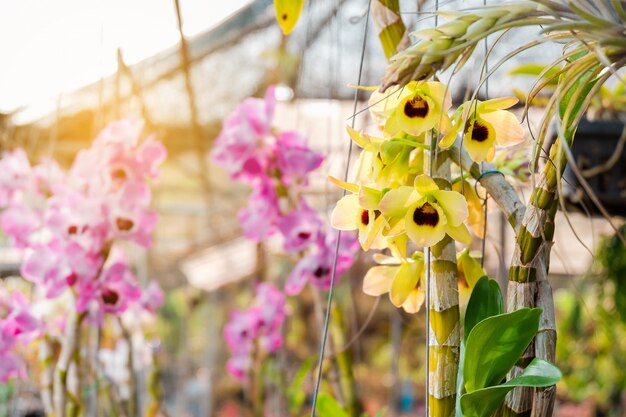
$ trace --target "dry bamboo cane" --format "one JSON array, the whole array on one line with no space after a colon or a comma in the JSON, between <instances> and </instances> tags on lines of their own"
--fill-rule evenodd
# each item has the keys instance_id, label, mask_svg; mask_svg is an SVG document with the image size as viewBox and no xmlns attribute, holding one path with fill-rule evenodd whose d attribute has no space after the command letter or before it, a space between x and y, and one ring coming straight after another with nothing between
<instances>
[{"instance_id":1,"label":"dry bamboo cane","mask_svg":"<svg viewBox=\"0 0 626 417\"><path fill-rule=\"evenodd\" d=\"M509 312L524 307L541 307L542 311L538 335L511 372L509 378L518 375L535 356L553 363L555 359L556 335L552 290L548 281L549 260L554 232L554 220L558 206L557 189L558 179L566 164L558 139L550 148L550 159L555 163L547 163L538 177L517 236L517 242L509 272L509 281L507 307ZM512 416L551 417L555 399L555 386L540 389L518 388L507 395L502 415Z\"/></svg>"},{"instance_id":2,"label":"dry bamboo cane","mask_svg":"<svg viewBox=\"0 0 626 417\"><path fill-rule=\"evenodd\" d=\"M557 200L556 197L557 165L564 169L566 160L562 157L561 164L548 164L539 175L529 206L527 210L515 192L502 176L496 175L481 176L482 172L494 170L492 165L483 162L482 168L472 161L466 151L462 150L458 139L450 149L453 160L476 179L480 179L481 184L499 206L516 232L522 231L518 236L511 272L516 273L532 270L532 279L519 277L510 273L510 277L507 302L509 311L524 307L538 307L543 309L538 334L533 345L525 353L521 364L528 363L534 356L555 363L556 331L552 291L547 279ZM534 417L551 417L555 396L555 387L535 389L534 407L531 390L514 390L507 398L502 414L507 416L530 415ZM529 227L536 233L529 235L547 239L534 250L529 243L534 240L528 238ZM527 260L532 251L535 257L527 267L521 266L522 259ZM551 150L551 159L560 152L554 145ZM521 246L519 237L523 234L529 241ZM515 374L521 372L522 367L516 367ZM523 246L526 256L521 257ZM535 245L540 241L534 239Z\"/></svg>"},{"instance_id":3,"label":"dry bamboo cane","mask_svg":"<svg viewBox=\"0 0 626 417\"><path fill-rule=\"evenodd\" d=\"M429 334L429 378L428 397L430 413L429 417L449 417L454 416L455 412L457 376L459 363L460 327L456 257L455 241L446 235L443 240L431 248L430 277L430 294L429 305L430 311ZM441 189L451 190L450 158L449 151L440 151L433 172L433 178Z\"/></svg>"}]
</instances>

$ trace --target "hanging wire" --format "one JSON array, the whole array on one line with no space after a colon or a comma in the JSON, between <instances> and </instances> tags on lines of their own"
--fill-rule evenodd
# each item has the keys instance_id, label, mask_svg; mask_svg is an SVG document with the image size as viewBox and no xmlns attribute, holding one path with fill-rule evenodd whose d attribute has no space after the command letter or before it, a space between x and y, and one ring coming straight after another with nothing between
<instances>
[{"instance_id":1,"label":"hanging wire","mask_svg":"<svg viewBox=\"0 0 626 417\"><path fill-rule=\"evenodd\" d=\"M322 367L325 353L325 349L328 336L328 332L333 293L336 276L337 263L341 237L341 230L337 234L337 240L335 249L330 284L327 301L326 312L323 326L315 386L312 402L311 413L311 417L315 417L316 408L322 374ZM368 4L365 21L357 85L361 85L367 39L367 34L372 0L368 0ZM353 141L349 141L349 146L345 171L344 174L344 181L347 181L349 173L350 162L353 146ZM356 115L356 110L358 102L359 89L355 89L353 108L352 129L355 125ZM345 196L346 191L342 192Z\"/></svg>"},{"instance_id":2,"label":"hanging wire","mask_svg":"<svg viewBox=\"0 0 626 417\"><path fill-rule=\"evenodd\" d=\"M426 316L425 359L425 417L429 417L429 396L430 374L430 309L431 287L431 252L430 248L426 248L425 253L427 265L426 274L426 289L425 312ZM435 150L437 145L437 138L433 132L431 135L430 154L429 175L432 177L434 170L433 168L436 162ZM437 27L438 23L439 0L435 0L435 9L434 14L435 18L434 27Z\"/></svg>"},{"instance_id":3,"label":"hanging wire","mask_svg":"<svg viewBox=\"0 0 626 417\"><path fill-rule=\"evenodd\" d=\"M481 267L484 267L485 251L486 242L487 238L487 214L488 194L486 194L484 198L480 197L479 193L477 188L479 184L481 179L487 175L496 174L505 175L501 171L497 170L489 170L482 173L476 180L474 187L475 192L478 197L483 200L484 212L483 238L482 241L482 250Z\"/></svg>"},{"instance_id":4,"label":"hanging wire","mask_svg":"<svg viewBox=\"0 0 626 417\"><path fill-rule=\"evenodd\" d=\"M484 268L485 257L486 251L487 229L488 205L489 194L487 192L483 202L484 214L483 235L481 253L481 268L485 269ZM488 63L489 51L488 46L487 35L484 39L484 45L485 61L484 66L487 77L485 81L484 92L485 90L485 100L489 100L489 67ZM487 0L483 0L483 6L487 6Z\"/></svg>"}]
</instances>

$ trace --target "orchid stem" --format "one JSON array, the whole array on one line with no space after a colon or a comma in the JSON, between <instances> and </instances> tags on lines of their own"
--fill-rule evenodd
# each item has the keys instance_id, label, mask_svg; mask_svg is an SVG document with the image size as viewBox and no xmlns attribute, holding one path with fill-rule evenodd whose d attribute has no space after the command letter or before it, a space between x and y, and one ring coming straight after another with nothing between
<instances>
[{"instance_id":1,"label":"orchid stem","mask_svg":"<svg viewBox=\"0 0 626 417\"><path fill-rule=\"evenodd\" d=\"M344 399L346 409L350 417L357 417L361 415L361 408L356 391L356 383L353 372L352 357L350 350L342 348L347 345L345 328L342 311L336 306L331 309L332 320L330 328L335 361L337 365L339 373L339 383L341 387Z\"/></svg>"},{"instance_id":2,"label":"orchid stem","mask_svg":"<svg viewBox=\"0 0 626 417\"><path fill-rule=\"evenodd\" d=\"M85 312L80 314L73 314L66 325L64 337L58 362L56 366L54 378L54 393L55 417L67 417L67 401L69 392L67 385L67 381L69 366L76 353L78 346L78 341L80 334L80 325L85 316Z\"/></svg>"},{"instance_id":3,"label":"orchid stem","mask_svg":"<svg viewBox=\"0 0 626 417\"><path fill-rule=\"evenodd\" d=\"M131 417L139 417L139 406L137 384L136 376L134 368L133 347L132 336L119 317L118 320L122 333L123 337L128 346L127 364L129 375L129 386L128 415Z\"/></svg>"},{"instance_id":4,"label":"orchid stem","mask_svg":"<svg viewBox=\"0 0 626 417\"><path fill-rule=\"evenodd\" d=\"M46 335L41 342L40 347L40 358L42 365L41 380L42 390L41 394L45 413L47 417L52 417L54 414L53 391L52 393L53 385L53 378L54 372L52 348L50 340Z\"/></svg>"}]
</instances>

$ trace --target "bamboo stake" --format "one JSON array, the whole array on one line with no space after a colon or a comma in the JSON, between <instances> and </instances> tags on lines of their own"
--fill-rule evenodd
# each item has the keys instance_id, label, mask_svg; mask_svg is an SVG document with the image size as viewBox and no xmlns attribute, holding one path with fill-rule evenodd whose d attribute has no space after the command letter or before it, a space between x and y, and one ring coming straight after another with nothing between
<instances>
[{"instance_id":1,"label":"bamboo stake","mask_svg":"<svg viewBox=\"0 0 626 417\"><path fill-rule=\"evenodd\" d=\"M430 267L431 285L429 305L430 312L429 331L429 384L428 388L429 396L429 417L449 417L454 415L456 400L456 385L459 359L460 339L460 323L457 279L456 250L454 240L447 235L443 240L431 248L432 261ZM451 163L449 151L440 151L433 172L433 178L442 189L451 190L450 177L450 167Z\"/></svg>"},{"instance_id":2,"label":"bamboo stake","mask_svg":"<svg viewBox=\"0 0 626 417\"><path fill-rule=\"evenodd\" d=\"M554 230L554 220L558 206L557 191L557 182L566 164L559 143L559 139L550 148L550 159L555 163L548 163L539 175L519 230L509 275L507 310L511 311L526 307L541 307L542 311L538 336L522 356L522 358L509 374L509 378L519 375L527 364L535 357L554 362L555 357L556 329L551 287L548 281L549 260ZM517 388L507 395L504 407L504 416L522 416L547 417L551 416L555 398L555 387L543 389Z\"/></svg>"}]
</instances>

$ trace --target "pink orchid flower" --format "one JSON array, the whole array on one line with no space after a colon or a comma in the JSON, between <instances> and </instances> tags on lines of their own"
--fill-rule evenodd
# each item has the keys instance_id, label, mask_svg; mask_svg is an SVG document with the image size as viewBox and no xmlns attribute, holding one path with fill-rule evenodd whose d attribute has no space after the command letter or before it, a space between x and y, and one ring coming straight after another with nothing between
<instances>
[{"instance_id":1,"label":"pink orchid flower","mask_svg":"<svg viewBox=\"0 0 626 417\"><path fill-rule=\"evenodd\" d=\"M221 132L215 142L212 152L212 159L215 163L228 171L232 178L250 182L269 171L272 166L271 154L275 141L272 132L271 125L273 120L276 101L274 94L274 88L270 87L266 93L265 99L248 98L237 107L225 121Z\"/></svg>"},{"instance_id":2,"label":"pink orchid flower","mask_svg":"<svg viewBox=\"0 0 626 417\"><path fill-rule=\"evenodd\" d=\"M278 197L273 183L269 180L261 180L252 192L250 196L249 203L247 207L239 211L238 216L239 221L245 236L249 239L255 241L261 241L275 232L277 224L280 218L280 213Z\"/></svg>"},{"instance_id":3,"label":"pink orchid flower","mask_svg":"<svg viewBox=\"0 0 626 417\"><path fill-rule=\"evenodd\" d=\"M332 230L327 234L322 236L316 243L316 247L312 253L302 258L295 266L290 275L285 286L285 292L289 295L298 295L306 284L310 283L323 290L329 290L331 281L333 265L336 247L337 232ZM339 278L345 271L351 267L355 260L359 244L354 234L342 232L337 259L335 276L337 284Z\"/></svg>"},{"instance_id":4,"label":"pink orchid flower","mask_svg":"<svg viewBox=\"0 0 626 417\"><path fill-rule=\"evenodd\" d=\"M323 154L315 151L308 147L306 139L300 132L291 131L281 133L278 137L276 148L276 157L279 170L280 169L282 181L287 185L302 183L306 185L308 174L320 167L324 159Z\"/></svg>"},{"instance_id":5,"label":"pink orchid flower","mask_svg":"<svg viewBox=\"0 0 626 417\"><path fill-rule=\"evenodd\" d=\"M278 224L278 228L284 239L284 250L291 253L296 253L305 250L311 244L317 241L319 233L323 227L323 223L316 211L309 207L303 199L298 209L281 218Z\"/></svg>"}]
</instances>

